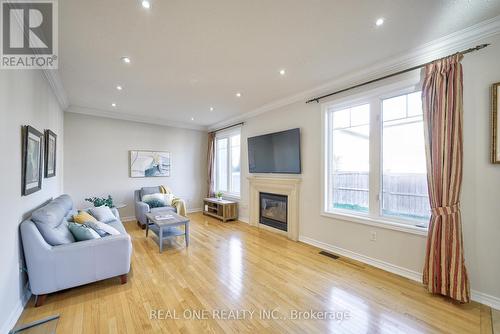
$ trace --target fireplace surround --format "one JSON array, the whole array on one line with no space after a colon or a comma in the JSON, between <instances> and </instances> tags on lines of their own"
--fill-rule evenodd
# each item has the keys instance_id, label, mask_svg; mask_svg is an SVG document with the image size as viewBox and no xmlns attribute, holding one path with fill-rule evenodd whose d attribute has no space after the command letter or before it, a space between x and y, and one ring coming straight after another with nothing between
<instances>
[{"instance_id":1,"label":"fireplace surround","mask_svg":"<svg viewBox=\"0 0 500 334\"><path fill-rule=\"evenodd\" d=\"M249 183L249 223L254 226L264 229L287 236L291 240L298 241L299 227L300 190L301 178L295 178L267 177L255 176L248 177ZM260 193L267 193L275 195L287 196L287 229L286 231L260 223Z\"/></svg>"}]
</instances>

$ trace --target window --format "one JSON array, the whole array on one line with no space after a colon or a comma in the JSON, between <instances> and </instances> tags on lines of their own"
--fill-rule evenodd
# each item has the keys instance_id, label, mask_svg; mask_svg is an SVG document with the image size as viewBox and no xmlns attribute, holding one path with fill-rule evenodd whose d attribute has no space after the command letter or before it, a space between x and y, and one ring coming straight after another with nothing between
<instances>
[{"instance_id":1,"label":"window","mask_svg":"<svg viewBox=\"0 0 500 334\"><path fill-rule=\"evenodd\" d=\"M340 110L332 112L331 116L331 140L332 146L331 177L330 179L332 192L330 204L332 208L347 209L359 212L368 212L369 204L369 120L370 107L368 103L360 106Z\"/></svg>"},{"instance_id":2,"label":"window","mask_svg":"<svg viewBox=\"0 0 500 334\"><path fill-rule=\"evenodd\" d=\"M325 106L325 186L324 211L328 214L336 214L382 223L426 227L430 216L429 200L427 189L426 164L422 107L420 92L407 90L387 96L376 95L359 100L355 103Z\"/></svg>"},{"instance_id":3,"label":"window","mask_svg":"<svg viewBox=\"0 0 500 334\"><path fill-rule=\"evenodd\" d=\"M382 149L383 153L382 160L383 167L382 182L382 215L427 221L430 217L430 209L427 188L426 163L422 107L420 92L416 92L382 100L382 106L383 121L382 128Z\"/></svg>"},{"instance_id":4,"label":"window","mask_svg":"<svg viewBox=\"0 0 500 334\"><path fill-rule=\"evenodd\" d=\"M215 179L216 191L221 191L226 195L239 197L240 191L240 133L239 129L235 131L226 132L216 135L215 164Z\"/></svg>"}]
</instances>

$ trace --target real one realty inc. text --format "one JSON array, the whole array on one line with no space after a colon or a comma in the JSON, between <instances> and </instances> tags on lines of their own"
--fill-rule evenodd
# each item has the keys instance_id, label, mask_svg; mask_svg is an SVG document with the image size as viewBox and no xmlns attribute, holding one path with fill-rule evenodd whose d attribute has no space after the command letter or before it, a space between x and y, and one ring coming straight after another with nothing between
<instances>
[{"instance_id":1,"label":"real one realty inc. text","mask_svg":"<svg viewBox=\"0 0 500 334\"><path fill-rule=\"evenodd\" d=\"M148 317L152 320L250 320L254 319L265 320L324 320L341 321L348 320L351 316L349 311L341 310L343 311L315 310L297 310L293 309L283 312L277 309L189 309L180 310L172 309L151 309Z\"/></svg>"}]
</instances>

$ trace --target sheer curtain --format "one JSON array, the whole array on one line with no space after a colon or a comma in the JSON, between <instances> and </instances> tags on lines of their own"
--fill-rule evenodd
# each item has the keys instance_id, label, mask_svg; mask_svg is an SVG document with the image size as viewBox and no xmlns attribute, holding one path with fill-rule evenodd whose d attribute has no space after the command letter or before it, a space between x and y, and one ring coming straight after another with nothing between
<instances>
[{"instance_id":1,"label":"sheer curtain","mask_svg":"<svg viewBox=\"0 0 500 334\"><path fill-rule=\"evenodd\" d=\"M450 57L433 62L425 67L422 93L426 150L428 187L431 212L423 277L423 282L431 293L442 294L463 303L470 302L470 290L467 272L464 262L464 258L460 204L460 196L462 180L463 148L463 109L462 54L457 54Z\"/></svg>"}]
</instances>

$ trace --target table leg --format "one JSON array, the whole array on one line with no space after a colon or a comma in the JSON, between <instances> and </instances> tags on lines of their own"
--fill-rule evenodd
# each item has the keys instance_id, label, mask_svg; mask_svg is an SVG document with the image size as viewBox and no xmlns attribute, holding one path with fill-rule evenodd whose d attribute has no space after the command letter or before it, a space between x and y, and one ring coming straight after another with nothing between
<instances>
[{"instance_id":1,"label":"table leg","mask_svg":"<svg viewBox=\"0 0 500 334\"><path fill-rule=\"evenodd\" d=\"M190 246L189 245L189 221L185 223L185 235L186 247Z\"/></svg>"},{"instance_id":2,"label":"table leg","mask_svg":"<svg viewBox=\"0 0 500 334\"><path fill-rule=\"evenodd\" d=\"M163 227L160 226L159 229L159 234L158 239L159 237L159 243L160 253L162 253L163 247Z\"/></svg>"},{"instance_id":3,"label":"table leg","mask_svg":"<svg viewBox=\"0 0 500 334\"><path fill-rule=\"evenodd\" d=\"M148 237L149 225L149 220L147 217L146 222L146 239Z\"/></svg>"}]
</instances>

